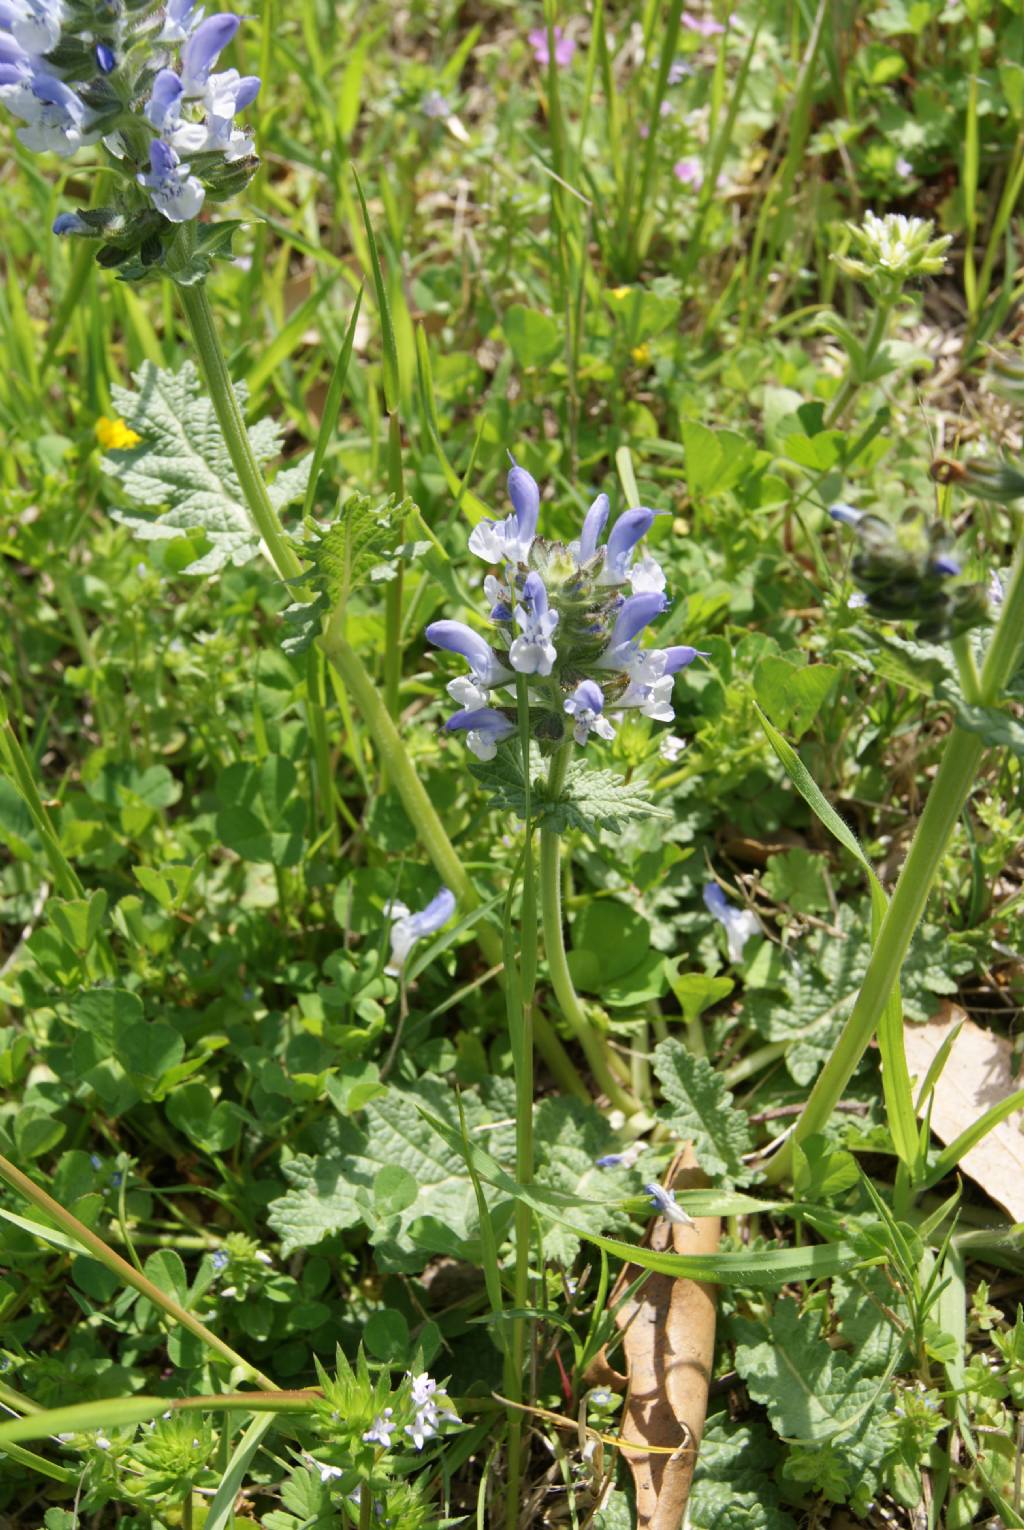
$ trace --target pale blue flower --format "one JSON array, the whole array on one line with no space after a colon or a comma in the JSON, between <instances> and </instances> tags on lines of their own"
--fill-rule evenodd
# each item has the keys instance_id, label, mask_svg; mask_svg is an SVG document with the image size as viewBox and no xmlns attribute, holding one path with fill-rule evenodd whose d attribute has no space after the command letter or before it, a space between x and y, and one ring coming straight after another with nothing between
<instances>
[{"instance_id":1,"label":"pale blue flower","mask_svg":"<svg viewBox=\"0 0 1024 1530\"><path fill-rule=\"evenodd\" d=\"M490 708L483 707L462 710L450 717L444 725L446 731L465 731L467 745L472 753L479 759L486 762L494 758L499 744L512 736L516 731L516 725L499 712Z\"/></svg>"},{"instance_id":2,"label":"pale blue flower","mask_svg":"<svg viewBox=\"0 0 1024 1530\"><path fill-rule=\"evenodd\" d=\"M616 585L628 582L629 568L636 545L648 532L656 517L656 512L645 507L637 507L625 511L617 520L608 538L604 564L598 582L603 585Z\"/></svg>"},{"instance_id":3,"label":"pale blue flower","mask_svg":"<svg viewBox=\"0 0 1024 1530\"><path fill-rule=\"evenodd\" d=\"M703 892L704 903L708 910L723 926L726 932L729 958L734 965L740 963L747 940L761 933L760 921L751 910L740 909L730 903L717 883L712 882L705 885Z\"/></svg>"},{"instance_id":4,"label":"pale blue flower","mask_svg":"<svg viewBox=\"0 0 1024 1530\"><path fill-rule=\"evenodd\" d=\"M158 71L153 80L150 97L144 108L144 116L161 136L169 139L180 126L184 87L180 77L175 71L166 68Z\"/></svg>"},{"instance_id":5,"label":"pale blue flower","mask_svg":"<svg viewBox=\"0 0 1024 1530\"><path fill-rule=\"evenodd\" d=\"M363 1443L376 1443L385 1448L389 1448L391 1444L391 1435L397 1427L396 1423L391 1422L394 1410L390 1407L386 1407L375 1419L370 1429L363 1433L362 1437Z\"/></svg>"},{"instance_id":6,"label":"pale blue flower","mask_svg":"<svg viewBox=\"0 0 1024 1530\"><path fill-rule=\"evenodd\" d=\"M488 563L496 564L506 561L518 564L526 561L535 536L540 504L540 495L538 486L530 474L513 461L513 465L506 482L515 512L502 522L483 520L473 529L468 544L471 551Z\"/></svg>"},{"instance_id":7,"label":"pale blue flower","mask_svg":"<svg viewBox=\"0 0 1024 1530\"><path fill-rule=\"evenodd\" d=\"M261 80L255 76L241 76L235 68L210 76L205 93L207 138L204 148L222 152L229 163L251 152L253 134L236 129L232 123L235 115L249 106L256 98L261 87Z\"/></svg>"},{"instance_id":8,"label":"pale blue flower","mask_svg":"<svg viewBox=\"0 0 1024 1530\"><path fill-rule=\"evenodd\" d=\"M515 671L522 674L550 675L558 654L550 639L559 622L559 613L550 610L545 584L539 573L532 571L526 577L523 588L523 600L515 609L515 619L521 631L510 646L509 659Z\"/></svg>"},{"instance_id":9,"label":"pale blue flower","mask_svg":"<svg viewBox=\"0 0 1024 1530\"><path fill-rule=\"evenodd\" d=\"M94 231L79 214L72 212L59 213L52 225L52 232L60 236L75 234L86 235L92 235Z\"/></svg>"},{"instance_id":10,"label":"pale blue flower","mask_svg":"<svg viewBox=\"0 0 1024 1530\"><path fill-rule=\"evenodd\" d=\"M437 1382L430 1377L429 1373L424 1372L414 1377L410 1374L411 1386L411 1396L413 1403L416 1407L435 1406L434 1397L437 1391Z\"/></svg>"},{"instance_id":11,"label":"pale blue flower","mask_svg":"<svg viewBox=\"0 0 1024 1530\"><path fill-rule=\"evenodd\" d=\"M852 527L857 526L866 513L842 502L837 502L830 507L828 513L833 520Z\"/></svg>"},{"instance_id":12,"label":"pale blue flower","mask_svg":"<svg viewBox=\"0 0 1024 1530\"><path fill-rule=\"evenodd\" d=\"M168 0L162 29L157 40L163 43L173 43L184 42L199 25L205 13L205 8L195 9L193 0Z\"/></svg>"},{"instance_id":13,"label":"pale blue flower","mask_svg":"<svg viewBox=\"0 0 1024 1530\"><path fill-rule=\"evenodd\" d=\"M676 1203L674 1191L653 1182L644 1185L644 1190L661 1215L671 1222L687 1226L693 1226L693 1220L685 1210Z\"/></svg>"},{"instance_id":14,"label":"pale blue flower","mask_svg":"<svg viewBox=\"0 0 1024 1530\"><path fill-rule=\"evenodd\" d=\"M405 1432L410 1438L418 1451L422 1450L426 1440L438 1436L436 1409L423 1409L417 1413L412 1424L405 1426Z\"/></svg>"},{"instance_id":15,"label":"pale blue flower","mask_svg":"<svg viewBox=\"0 0 1024 1530\"><path fill-rule=\"evenodd\" d=\"M65 14L61 0L5 0L0 10L0 25L9 31L15 42L28 54L40 56L51 52L60 41Z\"/></svg>"},{"instance_id":16,"label":"pale blue flower","mask_svg":"<svg viewBox=\"0 0 1024 1530\"><path fill-rule=\"evenodd\" d=\"M201 22L185 43L181 55L183 89L186 98L198 97L204 94L211 72L221 52L233 39L240 24L240 17L229 13L221 13L209 17Z\"/></svg>"},{"instance_id":17,"label":"pale blue flower","mask_svg":"<svg viewBox=\"0 0 1024 1530\"><path fill-rule=\"evenodd\" d=\"M507 668L487 641L466 624L456 620L445 619L429 624L425 634L428 640L436 646L461 655L469 661L473 679L461 676L447 684L448 693L461 707L472 709L486 707L488 690L513 680L513 672Z\"/></svg>"},{"instance_id":18,"label":"pale blue flower","mask_svg":"<svg viewBox=\"0 0 1024 1530\"><path fill-rule=\"evenodd\" d=\"M137 175L138 184L149 190L154 206L163 216L173 223L180 223L196 218L203 204L206 192L200 181L190 174L190 164L182 163L173 147L159 138L153 140L150 146L150 172Z\"/></svg>"},{"instance_id":19,"label":"pale blue flower","mask_svg":"<svg viewBox=\"0 0 1024 1530\"><path fill-rule=\"evenodd\" d=\"M2 103L26 124L16 135L24 146L35 152L53 152L62 157L69 157L85 144L94 141L96 135L88 132L89 114L83 102L71 88L51 74L43 71L36 71L3 89Z\"/></svg>"},{"instance_id":20,"label":"pale blue flower","mask_svg":"<svg viewBox=\"0 0 1024 1530\"><path fill-rule=\"evenodd\" d=\"M600 493L593 502L584 518L579 542L571 547L579 566L593 559L598 553L598 543L610 512L610 501L607 493Z\"/></svg>"},{"instance_id":21,"label":"pale blue flower","mask_svg":"<svg viewBox=\"0 0 1024 1530\"><path fill-rule=\"evenodd\" d=\"M604 698L601 688L590 679L581 681L572 695L564 701L564 711L574 718L574 737L578 744L585 745L591 731L607 741L614 737L614 728L610 721L603 716Z\"/></svg>"},{"instance_id":22,"label":"pale blue flower","mask_svg":"<svg viewBox=\"0 0 1024 1530\"><path fill-rule=\"evenodd\" d=\"M224 1249L216 1249L211 1256L211 1262L213 1269L219 1273L223 1271L228 1265L230 1261L230 1257Z\"/></svg>"},{"instance_id":23,"label":"pale blue flower","mask_svg":"<svg viewBox=\"0 0 1024 1530\"><path fill-rule=\"evenodd\" d=\"M390 934L391 946L391 955L385 971L395 976L403 970L410 951L419 940L440 930L454 914L456 907L456 900L453 893L443 886L438 893L425 908L415 913L411 912L406 905L396 900L389 902L385 911L393 921Z\"/></svg>"}]
</instances>

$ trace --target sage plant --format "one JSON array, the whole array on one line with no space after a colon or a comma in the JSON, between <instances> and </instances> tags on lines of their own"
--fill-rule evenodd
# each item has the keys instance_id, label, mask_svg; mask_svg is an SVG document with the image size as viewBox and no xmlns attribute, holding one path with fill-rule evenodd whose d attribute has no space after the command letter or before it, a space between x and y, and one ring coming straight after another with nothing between
<instances>
[{"instance_id":1,"label":"sage plant","mask_svg":"<svg viewBox=\"0 0 1024 1530\"><path fill-rule=\"evenodd\" d=\"M234 69L216 70L220 55L236 35L241 18L229 13L207 15L190 0L105 4L87 0L2 0L0 7L0 103L23 123L16 136L29 149L70 158L96 144L106 150L108 204L59 213L53 231L98 241L98 262L138 281L163 268L193 281L208 270L208 261L196 255L196 239L179 234L180 226L194 221L207 202L225 201L245 187L258 167L251 132L238 127L236 118L257 96L261 82ZM200 243L212 248L220 236L207 224Z\"/></svg>"}]
</instances>

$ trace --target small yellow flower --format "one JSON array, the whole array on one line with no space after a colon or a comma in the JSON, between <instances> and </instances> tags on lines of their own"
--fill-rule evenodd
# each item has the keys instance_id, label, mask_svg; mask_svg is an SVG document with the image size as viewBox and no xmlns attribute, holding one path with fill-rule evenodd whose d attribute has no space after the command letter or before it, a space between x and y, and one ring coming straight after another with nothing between
<instances>
[{"instance_id":1,"label":"small yellow flower","mask_svg":"<svg viewBox=\"0 0 1024 1530\"><path fill-rule=\"evenodd\" d=\"M649 364L651 357L651 350L648 343L644 342L632 348L631 353L632 358L638 366L643 366Z\"/></svg>"},{"instance_id":2,"label":"small yellow flower","mask_svg":"<svg viewBox=\"0 0 1024 1530\"><path fill-rule=\"evenodd\" d=\"M623 285L611 290L611 295L620 301L630 295L632 289L629 285Z\"/></svg>"},{"instance_id":3,"label":"small yellow flower","mask_svg":"<svg viewBox=\"0 0 1024 1530\"><path fill-rule=\"evenodd\" d=\"M123 418L111 419L102 415L95 424L95 433L101 446L109 450L123 450L131 448L141 441L141 437L127 426Z\"/></svg>"}]
</instances>

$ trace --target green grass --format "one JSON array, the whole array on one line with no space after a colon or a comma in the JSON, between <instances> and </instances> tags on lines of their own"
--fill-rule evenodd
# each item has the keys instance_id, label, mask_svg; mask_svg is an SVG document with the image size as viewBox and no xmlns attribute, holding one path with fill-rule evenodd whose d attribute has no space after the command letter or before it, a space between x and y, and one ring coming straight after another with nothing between
<instances>
[{"instance_id":1,"label":"green grass","mask_svg":"<svg viewBox=\"0 0 1024 1530\"><path fill-rule=\"evenodd\" d=\"M100 150L66 163L25 151L4 116L0 195L8 263L0 294L0 687L0 1413L0 1528L400 1526L569 1524L614 1530L635 1523L630 1474L613 1448L619 1404L588 1401L587 1365L613 1335L608 1296L624 1260L716 1282L720 1312L708 1422L688 1514L692 1528L1021 1525L1019 1415L1024 1402L1023 1252L998 1183L979 1184L960 1163L974 1133L946 1145L916 1115L900 1025L919 1025L948 1001L1015 1049L1022 989L1020 652L1013 619L985 665L986 625L953 639L849 605L869 549L826 514L840 500L896 524L911 510L946 522L968 586L1010 569L1018 527L1001 489L933 482L932 457L1010 456L1020 447L1019 402L994 391L985 346L1013 351L1020 278L1024 23L1003 6L915 6L739 5L726 28L702 37L681 4L393 7L301 2L259 8L241 29L229 62L265 81L250 115L263 168L225 215L245 220L206 287L230 376L248 389L248 420L277 421L269 478L311 460L262 556L246 515L266 495L255 478L232 501L238 556L217 566L219 522L185 514L172 537L141 536L162 506L133 492L130 456L99 447L100 415L156 427L130 393L140 367L212 366L170 281L134 286L94 267L88 244L48 233L56 212L106 198ZM466 539L481 518L505 517L509 451L542 485L541 532L568 543L597 492L662 511L649 536L673 597L657 639L702 650L676 682L671 727L634 714L585 757L611 777L563 778L558 754L522 777L527 725L484 771L444 724L453 665L422 637L431 620L480 616L482 570ZM635 1248L677 1137L692 1138L712 1184L680 1203L725 1218L722 1250L694 1264ZM953 239L943 268L898 287L849 274L864 210L926 216ZM414 950L401 980L387 971L391 899L420 910L443 879L459 897L454 919ZM415 1452L411 1382L424 1369L443 1382L459 1420ZM713 879L760 924L734 959L701 894ZM924 802L943 833L914 848L911 891L892 895ZM893 996L902 933L885 924L886 905L924 910ZM570 64L538 63L527 32L576 40ZM581 1403L606 1474L589 1468L577 1424ZM362 1439L391 1406L396 1449ZM797 1148L757 1161L798 1118Z\"/></svg>"}]
</instances>

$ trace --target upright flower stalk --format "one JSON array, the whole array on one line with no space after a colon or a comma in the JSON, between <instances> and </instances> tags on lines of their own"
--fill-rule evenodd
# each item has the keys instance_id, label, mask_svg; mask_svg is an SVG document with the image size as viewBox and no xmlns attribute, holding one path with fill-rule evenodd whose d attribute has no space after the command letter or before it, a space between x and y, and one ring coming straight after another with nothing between
<instances>
[{"instance_id":1,"label":"upright flower stalk","mask_svg":"<svg viewBox=\"0 0 1024 1530\"><path fill-rule=\"evenodd\" d=\"M483 521L471 532L469 548L492 568L484 580L489 637L460 621L443 619L429 625L425 635L436 647L464 658L470 673L454 676L446 689L459 708L445 723L446 731L464 734L468 748L482 762L491 761L519 732L524 781L530 783L529 740L550 758L546 800L554 804L563 790L574 745L586 748L591 737L612 740L616 723L630 709L658 721L671 721L674 675L697 657L697 649L682 644L662 649L642 647L643 631L668 608L664 570L643 544L657 513L643 505L626 509L603 540L610 513L609 496L599 494L584 517L578 540L565 544L537 536L541 491L531 475L514 461L507 480L512 512L504 521ZM616 1107L632 1112L639 1107L626 1085L625 1075L591 1021L575 989L565 951L560 880L560 835L549 819L540 823L539 896L549 977L562 1016L583 1051L597 1083ZM516 687L516 703L507 693Z\"/></svg>"}]
</instances>

